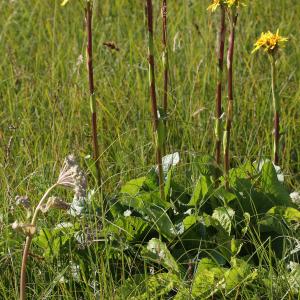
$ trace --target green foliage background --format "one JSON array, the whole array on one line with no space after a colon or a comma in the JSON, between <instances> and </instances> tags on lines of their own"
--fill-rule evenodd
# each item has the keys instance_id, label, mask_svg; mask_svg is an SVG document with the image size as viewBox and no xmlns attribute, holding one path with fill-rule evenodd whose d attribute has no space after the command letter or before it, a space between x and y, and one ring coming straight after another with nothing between
<instances>
[{"instance_id":1,"label":"green foliage background","mask_svg":"<svg viewBox=\"0 0 300 300\"><path fill-rule=\"evenodd\" d=\"M0 289L3 299L14 299L17 288L22 244L11 231L9 225L21 212L15 211L13 203L16 195L28 194L35 204L48 185L55 180L64 157L71 152L81 157L91 154L90 117L85 61L85 40L83 10L79 1L74 1L62 9L58 0L13 0L0 2L0 158ZM94 58L96 94L100 123L101 162L105 178L104 193L114 193L126 181L145 173L153 165L154 155L151 139L150 103L148 90L144 8L142 1L127 0L95 1L94 24ZM237 166L247 158L251 160L270 157L272 144L272 121L270 71L268 59L262 53L251 55L253 44L262 31L281 29L280 33L289 38L289 42L283 51L278 64L281 100L284 150L282 166L291 190L299 190L300 122L299 110L300 100L299 78L300 74L299 62L300 4L293 0L250 1L241 11L238 23L235 62L235 112L232 143L233 165ZM215 84L217 76L215 52L218 18L206 11L209 1L197 0L170 1L169 14L170 76L171 80L168 129L168 153L179 151L183 162L180 167L185 170L194 155L213 153L214 137L214 108ZM64 270L60 264L33 263L31 267L37 295L49 280L55 285L55 274ZM159 8L161 2L154 0L155 16L156 63L158 99L162 100L161 23ZM120 52L112 51L103 46L104 41L113 41L120 47ZM113 290L114 286L107 275L106 290ZM73 297L66 288L64 298ZM54 224L63 217L59 215L54 217ZM44 273L47 268L51 275ZM99 264L106 263L100 259Z\"/></svg>"}]
</instances>

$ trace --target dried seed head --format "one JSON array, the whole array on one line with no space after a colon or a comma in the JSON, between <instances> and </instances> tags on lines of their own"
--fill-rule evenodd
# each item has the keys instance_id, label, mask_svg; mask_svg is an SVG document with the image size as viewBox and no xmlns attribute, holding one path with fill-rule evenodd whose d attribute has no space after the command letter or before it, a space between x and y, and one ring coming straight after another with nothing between
<instances>
[{"instance_id":1,"label":"dried seed head","mask_svg":"<svg viewBox=\"0 0 300 300\"><path fill-rule=\"evenodd\" d=\"M30 209L31 208L29 198L26 196L21 196L17 195L15 198L15 202L17 206L22 206L27 209Z\"/></svg>"},{"instance_id":2,"label":"dried seed head","mask_svg":"<svg viewBox=\"0 0 300 300\"><path fill-rule=\"evenodd\" d=\"M86 178L84 174L80 169L79 165L78 165L74 156L75 155L69 155L65 160L64 164L60 173L57 183L62 186L70 188L72 188L77 196L80 197L86 197Z\"/></svg>"},{"instance_id":3,"label":"dried seed head","mask_svg":"<svg viewBox=\"0 0 300 300\"><path fill-rule=\"evenodd\" d=\"M70 204L59 198L54 196L55 197L50 197L47 202L47 204L41 206L40 209L43 213L44 213L48 212L51 208L63 210L67 210L70 208Z\"/></svg>"},{"instance_id":4,"label":"dried seed head","mask_svg":"<svg viewBox=\"0 0 300 300\"><path fill-rule=\"evenodd\" d=\"M21 232L27 236L33 236L35 234L36 230L36 226L31 224L26 224L16 221L12 224L12 229L17 231L20 232Z\"/></svg>"}]
</instances>

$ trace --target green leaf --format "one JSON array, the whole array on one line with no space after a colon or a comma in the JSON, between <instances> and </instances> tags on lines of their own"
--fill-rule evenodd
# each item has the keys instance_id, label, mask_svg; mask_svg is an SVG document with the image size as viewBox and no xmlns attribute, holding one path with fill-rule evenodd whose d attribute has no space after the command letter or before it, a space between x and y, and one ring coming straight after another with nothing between
<instances>
[{"instance_id":1,"label":"green leaf","mask_svg":"<svg viewBox=\"0 0 300 300\"><path fill-rule=\"evenodd\" d=\"M146 214L150 219L149 221L155 225L157 231L168 239L171 240L173 239L177 236L177 232L175 227L167 213L164 209L158 206L156 206L152 205L152 206L145 208Z\"/></svg>"},{"instance_id":2,"label":"green leaf","mask_svg":"<svg viewBox=\"0 0 300 300\"><path fill-rule=\"evenodd\" d=\"M162 299L169 293L180 285L180 281L176 275L168 273L160 273L153 275L147 276L140 274L136 275L131 278L127 279L123 285L117 290L117 294L116 299L119 300L127 299L128 300L139 300L158 299Z\"/></svg>"},{"instance_id":3,"label":"green leaf","mask_svg":"<svg viewBox=\"0 0 300 300\"><path fill-rule=\"evenodd\" d=\"M129 217L122 217L117 220L112 224L109 226L108 231L111 235L112 232L122 237L122 239L125 235L127 241L131 242L132 241L140 241L143 236L149 229L149 223L140 218L132 216Z\"/></svg>"},{"instance_id":4,"label":"green leaf","mask_svg":"<svg viewBox=\"0 0 300 300\"><path fill-rule=\"evenodd\" d=\"M231 241L231 251L233 256L234 256L238 255L241 250L241 249L243 245L243 243L239 240L237 240L233 238Z\"/></svg>"},{"instance_id":5,"label":"green leaf","mask_svg":"<svg viewBox=\"0 0 300 300\"><path fill-rule=\"evenodd\" d=\"M272 199L276 205L287 205L291 202L290 198L289 193L284 187L281 182L279 182L275 168L272 163L273 162L267 161L269 162L265 162L262 168L262 179L261 177L263 192L269 193L272 197Z\"/></svg>"},{"instance_id":6,"label":"green leaf","mask_svg":"<svg viewBox=\"0 0 300 300\"><path fill-rule=\"evenodd\" d=\"M130 195L134 195L138 194L142 187L143 187L145 180L146 182L147 177L139 177L141 178L134 179L127 182L121 189L121 193Z\"/></svg>"},{"instance_id":7,"label":"green leaf","mask_svg":"<svg viewBox=\"0 0 300 300\"><path fill-rule=\"evenodd\" d=\"M179 266L168 249L165 243L164 243L158 239L154 238L152 238L148 243L146 248L143 249L142 254L143 257L149 259L154 262L161 265L166 268L169 272L177 274L179 274L180 270Z\"/></svg>"},{"instance_id":8,"label":"green leaf","mask_svg":"<svg viewBox=\"0 0 300 300\"><path fill-rule=\"evenodd\" d=\"M250 265L246 262L243 260L234 258L231 262L232 266L232 268L231 268L225 272L224 277L225 275L226 291L230 291L237 288L237 287L242 285L244 286L252 282L256 279L258 274L256 270L252 271Z\"/></svg>"},{"instance_id":9,"label":"green leaf","mask_svg":"<svg viewBox=\"0 0 300 300\"><path fill-rule=\"evenodd\" d=\"M232 209L228 207L220 207L215 209L212 215L212 218L218 221L224 230L230 235L231 231L232 223L235 213L236 212Z\"/></svg>"},{"instance_id":10,"label":"green leaf","mask_svg":"<svg viewBox=\"0 0 300 300\"><path fill-rule=\"evenodd\" d=\"M207 194L212 183L211 183L210 179L204 176L201 176L197 182L192 196L190 201L188 205L191 206L197 206L204 198Z\"/></svg>"},{"instance_id":11,"label":"green leaf","mask_svg":"<svg viewBox=\"0 0 300 300\"><path fill-rule=\"evenodd\" d=\"M224 205L228 205L229 203L237 198L235 194L231 193L224 188L223 187L218 189L214 192L214 195L218 198L223 201Z\"/></svg>"},{"instance_id":12,"label":"green leaf","mask_svg":"<svg viewBox=\"0 0 300 300\"><path fill-rule=\"evenodd\" d=\"M195 215L190 215L192 216L186 216L188 217L184 218L183 223L185 230L186 230L195 224L200 220L200 217L199 217Z\"/></svg>"},{"instance_id":13,"label":"green leaf","mask_svg":"<svg viewBox=\"0 0 300 300\"><path fill-rule=\"evenodd\" d=\"M202 258L198 265L196 273L193 281L192 288L192 295L195 297L199 297L199 299L204 299L211 294L213 294L216 290L221 289L224 283L224 273L225 269L221 267L212 260L207 258Z\"/></svg>"},{"instance_id":14,"label":"green leaf","mask_svg":"<svg viewBox=\"0 0 300 300\"><path fill-rule=\"evenodd\" d=\"M290 207L278 207L278 206L270 209L267 213L269 215L276 216L276 215L286 219L286 220L290 222L292 221L300 223L300 211L294 208Z\"/></svg>"}]
</instances>

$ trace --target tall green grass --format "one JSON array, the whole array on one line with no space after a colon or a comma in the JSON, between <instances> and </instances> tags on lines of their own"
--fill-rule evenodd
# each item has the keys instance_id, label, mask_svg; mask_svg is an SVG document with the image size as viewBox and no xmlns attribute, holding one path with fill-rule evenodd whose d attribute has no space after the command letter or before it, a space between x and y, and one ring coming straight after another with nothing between
<instances>
[{"instance_id":1,"label":"tall green grass","mask_svg":"<svg viewBox=\"0 0 300 300\"><path fill-rule=\"evenodd\" d=\"M36 203L44 190L54 179L64 156L73 151L84 157L92 153L90 129L90 121L85 64L81 58L86 50L81 6L76 0L67 10L60 7L60 1L1 1L0 6L0 97L1 101L0 122L0 270L0 294L2 299L13 299L17 297L19 271L21 263L22 239L12 232L9 224L24 213L14 208L14 197L19 194L35 195L30 201ZM105 172L103 189L108 193L116 191L120 185L128 179L145 173L154 162L154 150L151 141L152 132L149 111L146 50L145 21L143 5L132 0L104 1L97 3L94 9L94 63L95 85L101 88L101 93L96 99L98 108L103 112L102 130L105 134L100 136L102 168ZM282 102L281 120L284 125L282 166L288 183L295 189L299 189L300 124L299 109L300 94L299 83L299 22L300 4L290 0L276 0L276 7L273 0L252 2L240 13L237 33L235 94L240 96L234 115L239 116L232 129L232 164L237 165L247 158L254 160L260 157L269 157L272 149L272 116L270 112L271 92L269 81L269 67L264 57L251 55L254 40L263 30L279 27L282 34L290 38L290 42L281 58L281 65L278 75L279 89ZM204 1L180 1L168 1L168 31L170 47L168 54L170 65L169 76L168 133L168 148L172 151L180 151L184 161L188 162L191 157L213 151L214 135L213 106L217 76L215 65L215 37L219 22L215 17L207 15L206 10L208 3ZM52 299L73 299L73 293L57 281L60 275L69 275L58 260L49 265L35 257L29 264L30 272L28 278L30 294L36 299L51 295ZM114 273L103 256L91 261L91 268L102 271L94 273L95 279L101 286L102 298L107 298L115 288L113 279ZM160 4L155 1L154 12L155 51L157 58L162 51L159 31L161 27L159 15ZM159 94L163 94L163 65L157 60L157 84ZM261 251L262 263L267 264L272 256L258 240L257 251ZM101 44L107 40L114 40L120 48L120 52L112 52ZM93 292L87 283L81 283L87 299L93 299ZM54 215L52 222L62 219L62 215ZM266 297L271 297L271 290L266 292ZM79 288L74 281L74 292ZM130 262L124 260L124 265L130 266ZM107 253L112 245L108 244Z\"/></svg>"}]
</instances>

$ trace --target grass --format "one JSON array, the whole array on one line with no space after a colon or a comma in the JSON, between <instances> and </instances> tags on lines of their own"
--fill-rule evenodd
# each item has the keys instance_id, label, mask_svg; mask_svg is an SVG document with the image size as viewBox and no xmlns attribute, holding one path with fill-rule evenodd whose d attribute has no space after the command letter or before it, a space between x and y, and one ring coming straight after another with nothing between
<instances>
[{"instance_id":1,"label":"grass","mask_svg":"<svg viewBox=\"0 0 300 300\"><path fill-rule=\"evenodd\" d=\"M13 207L15 195L30 195L32 202L36 203L45 189L54 181L64 158L68 153L73 152L82 158L92 152L90 129L90 110L88 102L86 67L80 56L85 57L85 41L84 18L82 7L76 1L64 8L60 8L60 1L1 1L0 6L0 97L1 101L0 122L0 270L0 299L17 299L19 270L21 265L22 239L11 231L10 225L22 212ZM146 37L144 7L133 0L103 1L96 2L93 28L94 50L94 71L99 123L99 141L102 152L100 156L104 184L103 193L113 193L127 180L145 173L155 160L155 152L151 144L152 133L148 81ZM232 165L239 165L245 158L272 157L272 102L269 65L264 55L250 55L253 44L262 31L280 29L281 34L289 37L290 41L279 61L278 83L280 83L281 109L281 122L285 144L282 165L288 183L293 190L300 190L300 143L299 88L300 70L299 65L300 49L299 45L300 5L291 0L266 1L252 1L241 12L237 26L235 58L235 99L231 149ZM215 48L219 20L206 12L208 1L180 1L168 1L168 25L170 78L168 104L169 115L167 153L179 151L185 163L196 153L200 155L214 152L214 111L215 87L217 78ZM56 261L50 264L36 258L30 262L29 291L36 300L51 295L56 299L59 294L64 299L72 299L71 291L61 285L57 295L52 294L59 274L64 273L64 262ZM161 32L160 1L154 1L154 31L156 50L156 82L158 101L162 106L163 94L163 64L159 58L162 51ZM104 298L114 289L114 270L110 270L104 257L98 257L96 263L91 259L96 269L100 264L105 271L95 273L95 281L102 285ZM106 41L113 41L120 47L120 52L112 51L102 45ZM91 287L83 283L86 294L92 299ZM51 217L51 222L56 223L64 217L59 214Z\"/></svg>"}]
</instances>

